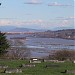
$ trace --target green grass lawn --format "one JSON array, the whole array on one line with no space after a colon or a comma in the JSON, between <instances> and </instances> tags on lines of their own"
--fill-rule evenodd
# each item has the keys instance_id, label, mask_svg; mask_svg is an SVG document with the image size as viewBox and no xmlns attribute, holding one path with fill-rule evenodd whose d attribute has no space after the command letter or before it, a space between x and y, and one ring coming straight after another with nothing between
<instances>
[{"instance_id":1,"label":"green grass lawn","mask_svg":"<svg viewBox=\"0 0 75 75\"><path fill-rule=\"evenodd\" d=\"M22 68L23 72L23 73L14 74L10 74L0 73L0 75L75 75L73 74L68 74L62 73L60 72L65 72L63 71L67 69L70 70L75 70L75 64L71 63L72 62L58 63L45 62L41 62L43 63L35 64L36 66L32 68ZM17 68L22 64L29 63L29 61L23 60L0 60L0 64L8 65L10 68ZM58 67L54 67L56 66L46 68L44 67L48 64L52 65L55 64L53 65L58 65Z\"/></svg>"}]
</instances>

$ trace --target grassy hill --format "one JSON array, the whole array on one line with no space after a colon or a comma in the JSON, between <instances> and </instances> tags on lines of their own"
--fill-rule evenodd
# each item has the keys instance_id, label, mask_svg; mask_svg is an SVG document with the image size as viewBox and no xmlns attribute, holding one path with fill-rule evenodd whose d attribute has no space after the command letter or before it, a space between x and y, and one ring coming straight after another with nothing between
<instances>
[{"instance_id":1,"label":"grassy hill","mask_svg":"<svg viewBox=\"0 0 75 75\"><path fill-rule=\"evenodd\" d=\"M36 64L35 63L36 66L32 68L22 68L23 72L23 73L14 74L16 73L12 74L10 74L0 73L0 75L73 75L75 74L70 74L60 73L63 72L68 69L69 70L75 70L75 64L71 62L59 63L43 62L42 63ZM11 68L17 68L22 64L30 63L28 62L30 61L22 60L2 60L1 59L0 64L4 64L9 66ZM46 68L47 63L48 64L53 65L59 65L57 66L53 66ZM0 71L1 71L1 70L0 69Z\"/></svg>"}]
</instances>

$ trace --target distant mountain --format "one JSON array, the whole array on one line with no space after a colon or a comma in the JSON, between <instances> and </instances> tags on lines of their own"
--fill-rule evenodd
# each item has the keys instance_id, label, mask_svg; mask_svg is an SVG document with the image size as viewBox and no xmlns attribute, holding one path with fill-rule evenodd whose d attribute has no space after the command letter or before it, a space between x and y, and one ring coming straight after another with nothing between
<instances>
[{"instance_id":1,"label":"distant mountain","mask_svg":"<svg viewBox=\"0 0 75 75\"><path fill-rule=\"evenodd\" d=\"M55 27L57 28L53 28L52 30L56 30L54 31L59 30L70 29L75 29L74 27Z\"/></svg>"},{"instance_id":2,"label":"distant mountain","mask_svg":"<svg viewBox=\"0 0 75 75\"><path fill-rule=\"evenodd\" d=\"M16 28L11 31L9 32L42 32L43 30L32 29L28 28Z\"/></svg>"},{"instance_id":3,"label":"distant mountain","mask_svg":"<svg viewBox=\"0 0 75 75\"><path fill-rule=\"evenodd\" d=\"M33 29L27 28L22 28L14 26L0 26L0 31L3 32L41 32L46 30Z\"/></svg>"},{"instance_id":4,"label":"distant mountain","mask_svg":"<svg viewBox=\"0 0 75 75\"><path fill-rule=\"evenodd\" d=\"M0 26L0 31L2 32L6 32L12 30L16 28L16 26Z\"/></svg>"}]
</instances>

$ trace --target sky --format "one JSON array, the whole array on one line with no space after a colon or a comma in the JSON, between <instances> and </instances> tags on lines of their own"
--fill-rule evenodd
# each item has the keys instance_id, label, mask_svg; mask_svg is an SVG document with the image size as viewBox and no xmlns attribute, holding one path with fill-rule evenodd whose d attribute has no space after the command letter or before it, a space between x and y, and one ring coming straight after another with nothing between
<instances>
[{"instance_id":1,"label":"sky","mask_svg":"<svg viewBox=\"0 0 75 75\"><path fill-rule=\"evenodd\" d=\"M60 27L70 27L74 28L74 24L75 26L74 22L75 18L74 13L75 9L74 11L75 7L74 9L75 5L74 7L75 0L0 0L0 1L2 4L0 7L0 26L14 26L27 28L38 29L52 29Z\"/></svg>"}]
</instances>

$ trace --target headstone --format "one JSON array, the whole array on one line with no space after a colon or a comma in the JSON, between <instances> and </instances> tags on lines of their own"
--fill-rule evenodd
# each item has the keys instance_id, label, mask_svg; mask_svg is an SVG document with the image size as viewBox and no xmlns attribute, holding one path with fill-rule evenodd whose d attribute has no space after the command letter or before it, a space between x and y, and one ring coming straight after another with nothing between
<instances>
[{"instance_id":1,"label":"headstone","mask_svg":"<svg viewBox=\"0 0 75 75\"><path fill-rule=\"evenodd\" d=\"M71 74L75 74L75 70L67 70L67 72L65 73Z\"/></svg>"},{"instance_id":2,"label":"headstone","mask_svg":"<svg viewBox=\"0 0 75 75\"><path fill-rule=\"evenodd\" d=\"M58 60L44 60L44 62L58 62Z\"/></svg>"},{"instance_id":3,"label":"headstone","mask_svg":"<svg viewBox=\"0 0 75 75\"><path fill-rule=\"evenodd\" d=\"M17 69L16 67L16 69L8 68L9 69L5 69L4 73L22 73L22 70L21 69Z\"/></svg>"},{"instance_id":4,"label":"headstone","mask_svg":"<svg viewBox=\"0 0 75 75\"><path fill-rule=\"evenodd\" d=\"M39 63L43 62L43 59L35 58L31 58L30 61L30 63Z\"/></svg>"},{"instance_id":5,"label":"headstone","mask_svg":"<svg viewBox=\"0 0 75 75\"><path fill-rule=\"evenodd\" d=\"M75 60L72 62L75 63Z\"/></svg>"},{"instance_id":6,"label":"headstone","mask_svg":"<svg viewBox=\"0 0 75 75\"><path fill-rule=\"evenodd\" d=\"M23 64L19 67L25 67L23 68L30 67L35 67L35 64Z\"/></svg>"},{"instance_id":7,"label":"headstone","mask_svg":"<svg viewBox=\"0 0 75 75\"><path fill-rule=\"evenodd\" d=\"M55 64L48 64L44 67L46 68L55 67L61 67L59 65Z\"/></svg>"},{"instance_id":8,"label":"headstone","mask_svg":"<svg viewBox=\"0 0 75 75\"><path fill-rule=\"evenodd\" d=\"M1 65L0 63L0 69L2 68L6 69L4 68L8 68L9 67L5 65Z\"/></svg>"}]
</instances>

